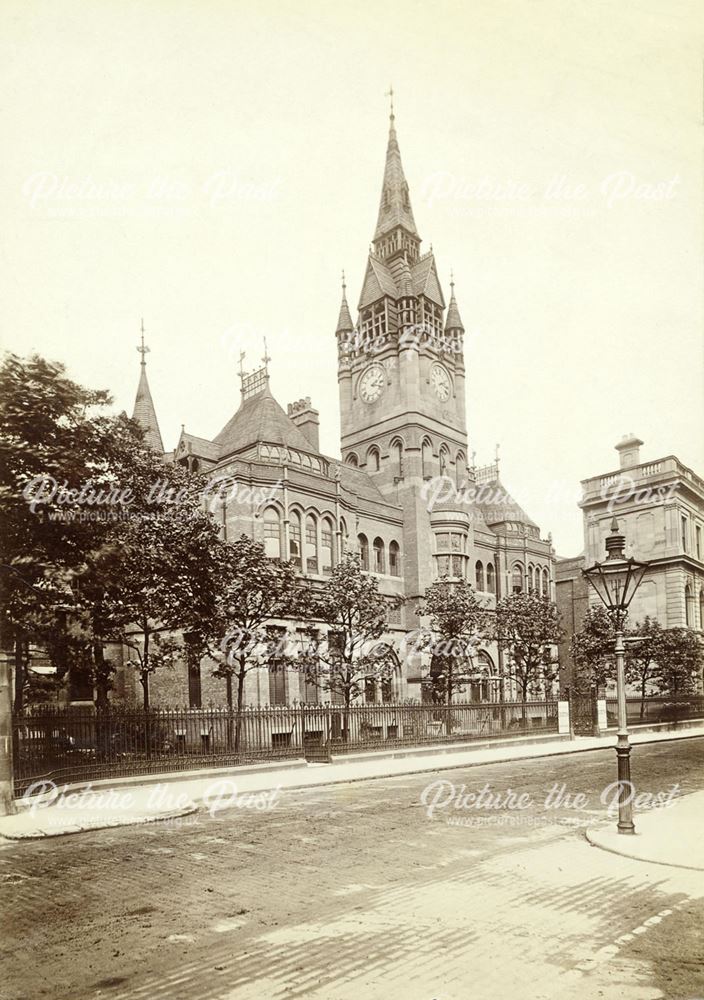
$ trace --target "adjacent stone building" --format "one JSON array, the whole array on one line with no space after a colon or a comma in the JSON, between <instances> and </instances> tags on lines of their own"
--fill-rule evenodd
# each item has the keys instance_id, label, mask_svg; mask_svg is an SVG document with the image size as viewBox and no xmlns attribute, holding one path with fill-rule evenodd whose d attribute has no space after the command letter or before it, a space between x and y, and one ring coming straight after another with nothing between
<instances>
[{"instance_id":1,"label":"adjacent stone building","mask_svg":"<svg viewBox=\"0 0 704 1000\"><path fill-rule=\"evenodd\" d=\"M640 458L641 441L633 435L627 435L615 446L619 457L619 468L582 481L583 496L580 505L583 512L584 554L574 559L557 561L556 572L557 603L568 628L578 630L586 607L598 601L579 580L581 569L605 558L605 540L615 515L620 531L626 536L626 554L649 563L649 568L629 610L629 621L635 623L647 615L658 620L663 627L687 627L704 631L704 480L672 455L643 462ZM569 655L567 638L560 649L563 684L568 682L573 667Z\"/></svg>"}]
</instances>

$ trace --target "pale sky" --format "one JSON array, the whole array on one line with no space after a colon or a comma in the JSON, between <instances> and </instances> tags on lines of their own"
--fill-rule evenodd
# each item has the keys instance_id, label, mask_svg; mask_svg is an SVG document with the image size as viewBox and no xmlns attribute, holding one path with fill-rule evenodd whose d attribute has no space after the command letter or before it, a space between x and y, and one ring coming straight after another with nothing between
<instances>
[{"instance_id":1,"label":"pale sky","mask_svg":"<svg viewBox=\"0 0 704 1000\"><path fill-rule=\"evenodd\" d=\"M704 476L704 341L702 335L702 181L704 5L697 0L488 0L375 3L124 0L5 0L0 7L3 158L1 329L5 348L62 360L77 381L112 390L117 408L132 411L139 373L137 348L141 316L147 331L149 377L166 448L175 446L182 422L193 434L214 437L238 406L237 355L246 349L249 368L258 363L268 337L272 391L282 405L308 394L321 414L321 450L339 455L335 330L343 266L352 307L357 301L378 206L388 125L388 86L393 82L399 142L424 251L432 243L446 292L451 267L466 334L468 432L479 465L490 461L500 441L502 480L565 556L582 549L581 514L575 503L580 479L616 468L615 442L628 431L644 439L643 459L673 453Z\"/></svg>"}]
</instances>

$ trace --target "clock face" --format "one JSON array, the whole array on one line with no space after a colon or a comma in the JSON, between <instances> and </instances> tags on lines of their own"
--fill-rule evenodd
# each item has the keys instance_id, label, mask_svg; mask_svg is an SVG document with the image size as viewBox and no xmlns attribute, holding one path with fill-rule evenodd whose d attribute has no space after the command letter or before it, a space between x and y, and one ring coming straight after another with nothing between
<instances>
[{"instance_id":1,"label":"clock face","mask_svg":"<svg viewBox=\"0 0 704 1000\"><path fill-rule=\"evenodd\" d=\"M385 376L384 369L378 364L369 367L362 376L360 382L360 393L362 400L368 403L373 402L379 398L384 388Z\"/></svg>"},{"instance_id":2,"label":"clock face","mask_svg":"<svg viewBox=\"0 0 704 1000\"><path fill-rule=\"evenodd\" d=\"M440 364L434 363L430 370L430 379L437 396L442 401L446 401L449 399L451 388L450 378L446 370Z\"/></svg>"}]
</instances>

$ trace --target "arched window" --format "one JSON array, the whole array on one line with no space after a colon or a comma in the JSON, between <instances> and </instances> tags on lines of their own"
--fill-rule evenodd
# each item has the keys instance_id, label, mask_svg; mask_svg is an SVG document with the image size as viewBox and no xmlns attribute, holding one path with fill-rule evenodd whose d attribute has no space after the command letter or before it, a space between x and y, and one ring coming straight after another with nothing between
<instances>
[{"instance_id":1,"label":"arched window","mask_svg":"<svg viewBox=\"0 0 704 1000\"><path fill-rule=\"evenodd\" d=\"M311 573L318 573L318 567L317 523L315 517L309 514L306 518L305 539L306 572Z\"/></svg>"},{"instance_id":2,"label":"arched window","mask_svg":"<svg viewBox=\"0 0 704 1000\"><path fill-rule=\"evenodd\" d=\"M380 468L380 454L378 448L372 446L367 453L367 470L371 472L377 472Z\"/></svg>"},{"instance_id":3,"label":"arched window","mask_svg":"<svg viewBox=\"0 0 704 1000\"><path fill-rule=\"evenodd\" d=\"M476 660L476 676L471 685L471 701L486 702L490 700L490 687L492 679L495 674L493 661L487 651L482 650L478 652Z\"/></svg>"},{"instance_id":4,"label":"arched window","mask_svg":"<svg viewBox=\"0 0 704 1000\"><path fill-rule=\"evenodd\" d=\"M466 474L465 470L466 462L465 456L463 452L459 451L456 457L456 467L455 471L457 488L460 489L465 485L465 480Z\"/></svg>"},{"instance_id":5,"label":"arched window","mask_svg":"<svg viewBox=\"0 0 704 1000\"><path fill-rule=\"evenodd\" d=\"M300 569L302 568L301 520L297 512L293 511L290 513L289 534L289 538L290 560L294 566Z\"/></svg>"},{"instance_id":6,"label":"arched window","mask_svg":"<svg viewBox=\"0 0 704 1000\"><path fill-rule=\"evenodd\" d=\"M358 467L358 458L356 454L352 452L347 455L345 459L346 463L354 467Z\"/></svg>"},{"instance_id":7,"label":"arched window","mask_svg":"<svg viewBox=\"0 0 704 1000\"><path fill-rule=\"evenodd\" d=\"M688 628L692 626L692 608L693 598L691 586L688 583L685 587L685 624Z\"/></svg>"},{"instance_id":8,"label":"arched window","mask_svg":"<svg viewBox=\"0 0 704 1000\"><path fill-rule=\"evenodd\" d=\"M333 559L334 532L332 523L329 518L325 518L322 523L321 534L321 543L322 573L325 575L330 575L332 571Z\"/></svg>"},{"instance_id":9,"label":"arched window","mask_svg":"<svg viewBox=\"0 0 704 1000\"><path fill-rule=\"evenodd\" d=\"M264 545L267 558L274 559L281 559L281 529L279 512L276 508L268 507L264 513Z\"/></svg>"},{"instance_id":10,"label":"arched window","mask_svg":"<svg viewBox=\"0 0 704 1000\"><path fill-rule=\"evenodd\" d=\"M481 561L477 561L475 567L475 583L477 591L484 591L484 569L483 565Z\"/></svg>"},{"instance_id":11,"label":"arched window","mask_svg":"<svg viewBox=\"0 0 704 1000\"><path fill-rule=\"evenodd\" d=\"M450 455L449 450L445 445L442 445L439 453L440 475L443 476L447 476L449 472Z\"/></svg>"},{"instance_id":12,"label":"arched window","mask_svg":"<svg viewBox=\"0 0 704 1000\"><path fill-rule=\"evenodd\" d=\"M536 590L536 582L533 565L529 563L528 572L528 586L530 592ZM540 574L538 570L537 585L537 590L540 591Z\"/></svg>"},{"instance_id":13,"label":"arched window","mask_svg":"<svg viewBox=\"0 0 704 1000\"><path fill-rule=\"evenodd\" d=\"M495 570L493 564L489 562L486 568L486 575L487 591L493 594L496 592L495 577Z\"/></svg>"},{"instance_id":14,"label":"arched window","mask_svg":"<svg viewBox=\"0 0 704 1000\"><path fill-rule=\"evenodd\" d=\"M369 570L369 546L367 537L363 534L359 534L358 537L359 551L362 570L367 571Z\"/></svg>"},{"instance_id":15,"label":"arched window","mask_svg":"<svg viewBox=\"0 0 704 1000\"><path fill-rule=\"evenodd\" d=\"M396 541L392 541L389 546L389 574L396 577L400 577L400 551L398 543Z\"/></svg>"},{"instance_id":16,"label":"arched window","mask_svg":"<svg viewBox=\"0 0 704 1000\"><path fill-rule=\"evenodd\" d=\"M422 471L422 478L429 478L432 474L432 445L428 438L423 440L421 449Z\"/></svg>"},{"instance_id":17,"label":"arched window","mask_svg":"<svg viewBox=\"0 0 704 1000\"><path fill-rule=\"evenodd\" d=\"M549 573L547 569L543 569L543 594L546 598L550 596L550 586Z\"/></svg>"},{"instance_id":18,"label":"arched window","mask_svg":"<svg viewBox=\"0 0 704 1000\"><path fill-rule=\"evenodd\" d=\"M403 457L403 444L399 439L392 442L390 450L393 463L394 476L402 479L404 474Z\"/></svg>"},{"instance_id":19,"label":"arched window","mask_svg":"<svg viewBox=\"0 0 704 1000\"><path fill-rule=\"evenodd\" d=\"M523 592L523 568L519 563L515 563L512 569L512 593L519 593Z\"/></svg>"},{"instance_id":20,"label":"arched window","mask_svg":"<svg viewBox=\"0 0 704 1000\"><path fill-rule=\"evenodd\" d=\"M376 536L373 543L374 557L374 573L385 574L385 560L384 543L382 539Z\"/></svg>"}]
</instances>

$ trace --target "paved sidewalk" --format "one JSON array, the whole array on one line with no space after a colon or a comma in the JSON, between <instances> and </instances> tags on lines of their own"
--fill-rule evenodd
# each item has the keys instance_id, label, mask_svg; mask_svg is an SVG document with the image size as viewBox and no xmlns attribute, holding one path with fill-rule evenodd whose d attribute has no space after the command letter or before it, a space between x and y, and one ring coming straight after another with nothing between
<instances>
[{"instance_id":1,"label":"paved sidewalk","mask_svg":"<svg viewBox=\"0 0 704 1000\"><path fill-rule=\"evenodd\" d=\"M183 816L202 808L215 812L235 806L266 809L269 795L288 789L318 786L421 773L593 751L612 752L616 736L611 733L604 737L545 738L528 742L519 738L489 745L465 744L348 755L329 764L307 763L303 760L221 770L205 769L198 772L174 772L154 776L146 783L143 776L93 783L86 789L66 787L54 790L55 800L50 797L17 800L18 815L0 818L0 837L8 839L35 839L109 827L146 823ZM635 733L631 737L634 745L703 737L704 731L700 727L675 731Z\"/></svg>"},{"instance_id":2,"label":"paved sidewalk","mask_svg":"<svg viewBox=\"0 0 704 1000\"><path fill-rule=\"evenodd\" d=\"M116 789L107 788L94 790L78 789L57 789L57 800L51 803L48 797L38 797L31 801L19 800L17 815L0 818L0 837L12 840L37 839L112 827L134 825L184 816L197 811L198 805L180 789L174 787L166 798L162 796L158 784Z\"/></svg>"},{"instance_id":3,"label":"paved sidewalk","mask_svg":"<svg viewBox=\"0 0 704 1000\"><path fill-rule=\"evenodd\" d=\"M693 870L704 871L704 838L701 833L704 822L704 792L698 792L677 798L667 807L653 809L649 812L637 813L635 817L636 833L632 835L619 834L616 827L616 818L608 827L598 827L587 830L586 836L591 844L610 852L638 860Z\"/></svg>"}]
</instances>

